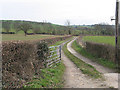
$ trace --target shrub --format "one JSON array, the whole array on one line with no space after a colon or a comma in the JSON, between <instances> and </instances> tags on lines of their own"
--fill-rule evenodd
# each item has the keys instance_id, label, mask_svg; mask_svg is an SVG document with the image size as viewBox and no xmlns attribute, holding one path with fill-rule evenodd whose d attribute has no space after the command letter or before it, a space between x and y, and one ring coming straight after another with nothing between
<instances>
[{"instance_id":1,"label":"shrub","mask_svg":"<svg viewBox=\"0 0 120 90\"><path fill-rule=\"evenodd\" d=\"M49 49L47 43L43 42L41 43L37 43L37 54L39 58L39 59L43 59L44 60L48 58L46 56L48 55L48 51Z\"/></svg>"},{"instance_id":2,"label":"shrub","mask_svg":"<svg viewBox=\"0 0 120 90\"><path fill-rule=\"evenodd\" d=\"M41 43L37 43L37 51L38 59L42 61L40 62L46 62L46 61L48 54L49 50L48 46L46 42L39 42ZM45 68L46 67L46 63L44 63Z\"/></svg>"}]
</instances>

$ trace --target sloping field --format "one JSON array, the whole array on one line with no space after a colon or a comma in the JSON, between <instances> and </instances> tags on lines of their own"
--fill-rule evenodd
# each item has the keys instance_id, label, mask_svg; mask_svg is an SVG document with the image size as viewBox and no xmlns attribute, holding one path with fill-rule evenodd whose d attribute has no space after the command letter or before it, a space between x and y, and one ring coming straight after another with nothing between
<instances>
[{"instance_id":1,"label":"sloping field","mask_svg":"<svg viewBox=\"0 0 120 90\"><path fill-rule=\"evenodd\" d=\"M8 34L3 34L2 37L2 41L8 41L13 40L11 41L18 40L23 40L21 41L26 40L37 40L49 38L56 37L63 37L59 35L29 35L25 36L24 34L12 34L14 35Z\"/></svg>"},{"instance_id":2,"label":"sloping field","mask_svg":"<svg viewBox=\"0 0 120 90\"><path fill-rule=\"evenodd\" d=\"M83 41L88 41L98 43L110 44L109 45L115 46L115 37L113 36L85 36L84 38L83 36Z\"/></svg>"}]
</instances>

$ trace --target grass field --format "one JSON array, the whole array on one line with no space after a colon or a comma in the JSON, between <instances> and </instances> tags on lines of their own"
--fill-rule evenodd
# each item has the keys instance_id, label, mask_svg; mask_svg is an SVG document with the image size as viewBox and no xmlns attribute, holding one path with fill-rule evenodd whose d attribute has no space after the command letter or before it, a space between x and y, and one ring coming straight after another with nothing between
<instances>
[{"instance_id":1,"label":"grass field","mask_svg":"<svg viewBox=\"0 0 120 90\"><path fill-rule=\"evenodd\" d=\"M84 38L83 36L83 41L87 41L99 43L109 44L110 45L115 46L115 37L113 36L85 36Z\"/></svg>"},{"instance_id":2,"label":"grass field","mask_svg":"<svg viewBox=\"0 0 120 90\"><path fill-rule=\"evenodd\" d=\"M54 37L58 37L59 36L60 38L60 35L29 35L25 36L24 34L12 34L14 35L9 34L5 35L7 34L3 34L2 37L2 41L8 41L13 40L11 41L16 40L39 40L40 39Z\"/></svg>"}]
</instances>

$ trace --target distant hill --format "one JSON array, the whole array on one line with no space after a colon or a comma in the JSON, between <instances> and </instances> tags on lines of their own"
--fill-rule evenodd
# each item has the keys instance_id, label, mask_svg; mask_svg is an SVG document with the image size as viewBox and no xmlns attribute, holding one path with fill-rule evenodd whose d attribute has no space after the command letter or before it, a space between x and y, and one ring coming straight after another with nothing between
<instances>
[{"instance_id":1,"label":"distant hill","mask_svg":"<svg viewBox=\"0 0 120 90\"><path fill-rule=\"evenodd\" d=\"M36 22L32 21L16 20L0 20L2 23L2 29L3 27L2 32L6 33L4 32L13 32L17 34L18 33L22 33L20 34L24 33L23 31L19 31L17 28L20 24L29 23L32 27L33 28L26 33L42 34L46 34L59 35L70 35L68 34L75 35L114 35L115 31L114 29L114 25L102 24L86 25L76 25L66 26L54 24L46 22ZM4 28L6 27L10 29L8 29Z\"/></svg>"},{"instance_id":2,"label":"distant hill","mask_svg":"<svg viewBox=\"0 0 120 90\"><path fill-rule=\"evenodd\" d=\"M17 25L18 26L23 23L28 23L32 26L32 30L31 30L27 33L32 33L47 34L59 34L57 35L70 34L68 32L68 28L66 26L58 25L50 23L44 22L35 22L31 21L17 20L1 20L3 24L8 24L6 25L10 27L9 32L22 33L22 31L18 31L17 29ZM2 32L6 32L5 27L4 29L4 25L2 31Z\"/></svg>"}]
</instances>

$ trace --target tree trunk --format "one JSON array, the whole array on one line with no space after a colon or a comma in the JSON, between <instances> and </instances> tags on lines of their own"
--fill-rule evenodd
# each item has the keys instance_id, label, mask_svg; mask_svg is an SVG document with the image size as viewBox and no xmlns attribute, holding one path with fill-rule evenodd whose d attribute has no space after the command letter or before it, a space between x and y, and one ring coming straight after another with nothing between
<instances>
[{"instance_id":1,"label":"tree trunk","mask_svg":"<svg viewBox=\"0 0 120 90\"><path fill-rule=\"evenodd\" d=\"M27 34L27 33L28 32L24 31L26 37Z\"/></svg>"}]
</instances>

